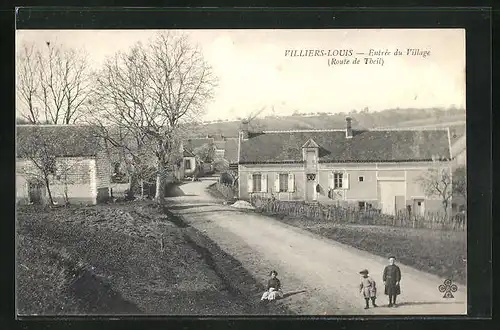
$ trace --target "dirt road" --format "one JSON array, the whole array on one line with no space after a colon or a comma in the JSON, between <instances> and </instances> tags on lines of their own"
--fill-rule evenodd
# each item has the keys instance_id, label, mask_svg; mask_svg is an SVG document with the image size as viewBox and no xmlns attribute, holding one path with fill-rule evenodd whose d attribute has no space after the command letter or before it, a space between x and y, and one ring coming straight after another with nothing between
<instances>
[{"instance_id":1,"label":"dirt road","mask_svg":"<svg viewBox=\"0 0 500 330\"><path fill-rule=\"evenodd\" d=\"M215 181L209 180L197 181L180 186L182 196L167 198L173 212L182 216L185 222L201 231L219 245L224 251L238 260L256 279L265 283L270 269L277 269L286 297L279 302L298 314L313 315L325 315L404 314L408 315L423 314L466 314L466 289L460 286L452 299L445 299L437 288L445 280L400 264L402 275L401 285L402 293L398 298L398 308L387 308L388 299L383 293L382 273L387 260L366 252L321 237L301 229L287 225L268 217L222 205L209 194L205 189ZM364 310L364 301L359 292L359 270L367 268L378 285L379 296L377 300L379 307ZM256 295L253 299L261 298Z\"/></svg>"}]
</instances>

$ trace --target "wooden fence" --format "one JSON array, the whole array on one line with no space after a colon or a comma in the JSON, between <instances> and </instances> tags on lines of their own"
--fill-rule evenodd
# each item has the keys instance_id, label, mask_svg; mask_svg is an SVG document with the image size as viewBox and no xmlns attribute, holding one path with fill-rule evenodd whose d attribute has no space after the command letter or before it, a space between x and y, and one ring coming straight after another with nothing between
<instances>
[{"instance_id":1,"label":"wooden fence","mask_svg":"<svg viewBox=\"0 0 500 330\"><path fill-rule=\"evenodd\" d=\"M374 209L361 210L354 208L349 208L333 205L326 205L317 203L313 204L308 204L304 202L282 201L253 196L250 201L258 211L270 214L276 214L305 219L312 219L318 221L348 224L383 225L388 226L414 228L421 228L463 231L466 227L466 215L460 214L452 217L439 213L428 212L422 216L411 215L404 211L399 212L395 215L389 215L381 213L380 210Z\"/></svg>"}]
</instances>

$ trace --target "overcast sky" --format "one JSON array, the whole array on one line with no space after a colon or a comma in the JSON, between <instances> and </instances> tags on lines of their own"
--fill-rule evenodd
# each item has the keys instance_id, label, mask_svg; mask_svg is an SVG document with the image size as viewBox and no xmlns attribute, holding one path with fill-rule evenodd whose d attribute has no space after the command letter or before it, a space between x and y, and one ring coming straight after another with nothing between
<instances>
[{"instance_id":1,"label":"overcast sky","mask_svg":"<svg viewBox=\"0 0 500 330\"><path fill-rule=\"evenodd\" d=\"M243 117L260 108L267 107L265 114L271 114L272 105L277 114L289 114L296 110L300 112L345 112L366 107L373 111L399 107L465 107L465 30L444 29L406 30L183 30L194 44L198 45L219 79L219 84L213 101L207 105L206 120ZM46 41L55 41L69 47L84 48L89 52L93 66L98 67L104 59L119 50L126 50L137 41L146 42L157 30L19 30L16 35L18 44L25 41L34 42L43 47ZM354 53L366 53L371 49L393 51L399 47L405 55L408 48L431 51L430 56L384 56L384 65L367 65L363 63L363 55L352 55L362 61L360 65L346 65L328 66L328 57L285 57L285 50L316 50L353 49Z\"/></svg>"}]
</instances>

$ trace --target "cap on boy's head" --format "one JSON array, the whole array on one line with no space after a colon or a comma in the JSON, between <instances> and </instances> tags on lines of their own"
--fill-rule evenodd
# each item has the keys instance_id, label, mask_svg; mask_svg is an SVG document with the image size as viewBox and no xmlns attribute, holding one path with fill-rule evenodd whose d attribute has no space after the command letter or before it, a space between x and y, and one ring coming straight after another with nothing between
<instances>
[{"instance_id":1,"label":"cap on boy's head","mask_svg":"<svg viewBox=\"0 0 500 330\"><path fill-rule=\"evenodd\" d=\"M369 273L367 269L365 269L359 272L359 273L363 275L368 274Z\"/></svg>"},{"instance_id":2,"label":"cap on boy's head","mask_svg":"<svg viewBox=\"0 0 500 330\"><path fill-rule=\"evenodd\" d=\"M270 272L270 275L273 275L273 273L276 277L278 275L277 271L273 270Z\"/></svg>"},{"instance_id":3,"label":"cap on boy's head","mask_svg":"<svg viewBox=\"0 0 500 330\"><path fill-rule=\"evenodd\" d=\"M390 255L388 259L396 259L396 257L392 255L391 256Z\"/></svg>"}]
</instances>

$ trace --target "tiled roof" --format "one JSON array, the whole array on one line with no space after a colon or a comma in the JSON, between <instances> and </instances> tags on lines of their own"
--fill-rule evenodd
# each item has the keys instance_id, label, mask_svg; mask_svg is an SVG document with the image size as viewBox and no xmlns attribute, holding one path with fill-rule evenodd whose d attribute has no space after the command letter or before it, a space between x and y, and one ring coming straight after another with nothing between
<instances>
[{"instance_id":1,"label":"tiled roof","mask_svg":"<svg viewBox=\"0 0 500 330\"><path fill-rule=\"evenodd\" d=\"M16 128L16 153L18 157L26 157L26 150L30 150L41 142L47 142L55 156L60 157L82 157L87 156L91 157L96 155L99 148L99 139L94 133L94 129L89 126L61 125L18 125Z\"/></svg>"},{"instance_id":2,"label":"tiled roof","mask_svg":"<svg viewBox=\"0 0 500 330\"><path fill-rule=\"evenodd\" d=\"M237 163L238 161L238 138L227 138L225 142L225 147L224 158L229 161L230 165L232 163Z\"/></svg>"},{"instance_id":3,"label":"tiled roof","mask_svg":"<svg viewBox=\"0 0 500 330\"><path fill-rule=\"evenodd\" d=\"M183 157L195 157L194 153L191 150L184 148L183 153Z\"/></svg>"},{"instance_id":4,"label":"tiled roof","mask_svg":"<svg viewBox=\"0 0 500 330\"><path fill-rule=\"evenodd\" d=\"M434 157L443 158L450 158L450 148L447 130L353 130L353 138L347 139L343 130L299 131L251 133L249 139L241 141L240 150L240 163L264 163L299 162L303 161L302 147L311 139L319 145L319 162L379 162L402 161L419 161L430 160Z\"/></svg>"}]
</instances>

